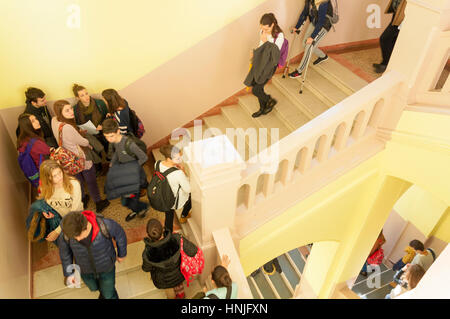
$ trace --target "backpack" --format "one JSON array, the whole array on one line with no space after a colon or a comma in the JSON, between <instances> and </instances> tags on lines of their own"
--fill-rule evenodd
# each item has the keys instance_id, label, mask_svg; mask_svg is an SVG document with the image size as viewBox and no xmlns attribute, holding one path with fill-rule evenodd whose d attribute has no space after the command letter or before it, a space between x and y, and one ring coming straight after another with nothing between
<instances>
[{"instance_id":1,"label":"backpack","mask_svg":"<svg viewBox=\"0 0 450 319\"><path fill-rule=\"evenodd\" d=\"M183 249L183 237L181 237L180 242L180 253L181 257L180 270L186 280L187 287L189 287L189 283L194 280L193 276L197 274L201 274L203 270L205 262L203 253L201 249L197 246L197 252L194 257L191 257L186 254Z\"/></svg>"},{"instance_id":2,"label":"backpack","mask_svg":"<svg viewBox=\"0 0 450 319\"><path fill-rule=\"evenodd\" d=\"M433 263L436 259L436 255L434 251L430 248L427 248L427 249L431 254L433 258Z\"/></svg>"},{"instance_id":3,"label":"backpack","mask_svg":"<svg viewBox=\"0 0 450 319\"><path fill-rule=\"evenodd\" d=\"M174 204L178 204L178 196L179 190L181 186L178 187L177 195L175 198L166 176L175 171L179 169L175 167L172 167L162 173L160 171L160 165L161 161L159 160L156 164L156 169L148 186L147 193L150 204L154 209L162 212L166 212L171 210Z\"/></svg>"},{"instance_id":4,"label":"backpack","mask_svg":"<svg viewBox=\"0 0 450 319\"><path fill-rule=\"evenodd\" d=\"M278 63L278 67L282 67L285 66L287 58L288 58L289 47L289 43L285 36L284 39L280 52L280 57ZM278 35L274 38L274 42L275 42L278 36Z\"/></svg>"},{"instance_id":5,"label":"backpack","mask_svg":"<svg viewBox=\"0 0 450 319\"><path fill-rule=\"evenodd\" d=\"M372 255L368 257L367 262L370 265L380 265L382 262L384 258L384 252L382 248L377 249Z\"/></svg>"},{"instance_id":6,"label":"backpack","mask_svg":"<svg viewBox=\"0 0 450 319\"><path fill-rule=\"evenodd\" d=\"M131 110L131 107L130 109L130 121L134 131L133 133L139 140L144 135L145 131L145 130L144 126L142 122L136 114L135 111Z\"/></svg>"},{"instance_id":7,"label":"backpack","mask_svg":"<svg viewBox=\"0 0 450 319\"><path fill-rule=\"evenodd\" d=\"M332 26L333 30L334 31L335 31L334 24L338 23L339 19L338 9L338 5L337 0L335 0L335 5L334 7L331 0L329 2L330 7L331 6L333 14L331 16L327 14L326 16L329 20Z\"/></svg>"},{"instance_id":8,"label":"backpack","mask_svg":"<svg viewBox=\"0 0 450 319\"><path fill-rule=\"evenodd\" d=\"M50 159L57 161L62 167L64 171L68 174L73 176L79 173L84 170L85 166L85 158L79 156L74 153L73 152L62 147L62 129L65 123L61 123L59 127L59 134L58 143L59 147L54 151L50 155Z\"/></svg>"},{"instance_id":9,"label":"backpack","mask_svg":"<svg viewBox=\"0 0 450 319\"><path fill-rule=\"evenodd\" d=\"M33 146L37 139L33 137L28 143L26 148L24 152L20 152L18 158L18 162L20 167L24 173L26 177L34 187L38 188L39 184L39 169L36 165L30 153ZM40 166L43 160L43 155L41 154L39 158L39 166Z\"/></svg>"},{"instance_id":10,"label":"backpack","mask_svg":"<svg viewBox=\"0 0 450 319\"><path fill-rule=\"evenodd\" d=\"M104 221L104 216L101 214L96 213L96 220L102 234L106 239L111 239L111 236L107 227ZM69 238L64 234L63 238L68 245L69 242Z\"/></svg>"},{"instance_id":11,"label":"backpack","mask_svg":"<svg viewBox=\"0 0 450 319\"><path fill-rule=\"evenodd\" d=\"M147 147L145 143L137 137L135 136L131 133L130 132L127 136L127 140L125 142L125 150L127 154L131 156L136 158L137 157L130 149L130 144L134 142L146 155L147 153Z\"/></svg>"}]
</instances>

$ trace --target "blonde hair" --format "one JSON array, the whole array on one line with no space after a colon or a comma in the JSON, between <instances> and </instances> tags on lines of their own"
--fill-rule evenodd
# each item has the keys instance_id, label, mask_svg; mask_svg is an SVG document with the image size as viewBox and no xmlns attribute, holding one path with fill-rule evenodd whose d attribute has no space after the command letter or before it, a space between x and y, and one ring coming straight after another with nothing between
<instances>
[{"instance_id":1,"label":"blonde hair","mask_svg":"<svg viewBox=\"0 0 450 319\"><path fill-rule=\"evenodd\" d=\"M318 8L319 7L321 3L328 1L329 0L314 0L316 8L317 7Z\"/></svg>"},{"instance_id":2,"label":"blonde hair","mask_svg":"<svg viewBox=\"0 0 450 319\"><path fill-rule=\"evenodd\" d=\"M52 177L52 172L56 169L61 169L63 176L63 187L66 192L72 194L73 186L71 182L74 178L65 173L61 166L56 161L52 160L46 160L41 163L40 169L40 194L38 199L42 199L47 200L51 198L54 192L54 187Z\"/></svg>"}]
</instances>

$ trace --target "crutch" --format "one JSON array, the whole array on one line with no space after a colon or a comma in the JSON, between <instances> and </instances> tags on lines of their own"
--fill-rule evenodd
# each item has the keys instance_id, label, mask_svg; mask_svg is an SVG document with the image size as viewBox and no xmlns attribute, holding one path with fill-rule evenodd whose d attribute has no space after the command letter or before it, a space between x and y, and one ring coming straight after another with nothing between
<instances>
[{"instance_id":1,"label":"crutch","mask_svg":"<svg viewBox=\"0 0 450 319\"><path fill-rule=\"evenodd\" d=\"M291 44L289 49L287 63L285 68L283 74L282 78L285 78L287 73L289 72L289 66L291 57L292 58L290 54L291 54L293 45L295 41L296 37L295 33ZM300 35L300 29L299 29L294 32L298 35L299 33ZM292 29L291 32L292 33L293 33Z\"/></svg>"},{"instance_id":2,"label":"crutch","mask_svg":"<svg viewBox=\"0 0 450 319\"><path fill-rule=\"evenodd\" d=\"M310 59L312 55L313 49L315 44L315 40L313 40L309 49L309 52L307 57L306 64L305 68L301 77L302 77L302 80L299 92L299 94L302 94L303 91L302 91L304 83L305 83L307 71L308 69Z\"/></svg>"}]
</instances>

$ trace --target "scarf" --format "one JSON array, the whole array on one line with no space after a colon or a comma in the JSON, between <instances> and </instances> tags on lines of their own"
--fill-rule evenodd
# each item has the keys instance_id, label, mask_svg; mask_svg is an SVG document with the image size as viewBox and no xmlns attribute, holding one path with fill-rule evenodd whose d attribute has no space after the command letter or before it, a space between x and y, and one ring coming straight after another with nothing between
<instances>
[{"instance_id":1,"label":"scarf","mask_svg":"<svg viewBox=\"0 0 450 319\"><path fill-rule=\"evenodd\" d=\"M86 108L81 101L78 101L77 105L80 111L79 112L79 122L83 124L90 120L92 121L92 122L96 127L101 124L102 119L102 115L98 109L97 105L94 99L91 96L90 101L90 103Z\"/></svg>"}]
</instances>

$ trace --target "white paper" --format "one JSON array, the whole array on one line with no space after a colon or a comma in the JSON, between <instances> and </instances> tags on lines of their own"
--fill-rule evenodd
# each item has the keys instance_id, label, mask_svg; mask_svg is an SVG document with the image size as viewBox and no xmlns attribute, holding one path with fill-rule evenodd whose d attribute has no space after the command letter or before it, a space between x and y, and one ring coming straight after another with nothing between
<instances>
[{"instance_id":1,"label":"white paper","mask_svg":"<svg viewBox=\"0 0 450 319\"><path fill-rule=\"evenodd\" d=\"M81 130L85 130L89 133L87 134L95 135L99 133L99 131L97 131L95 126L90 120L84 124L78 126Z\"/></svg>"}]
</instances>

